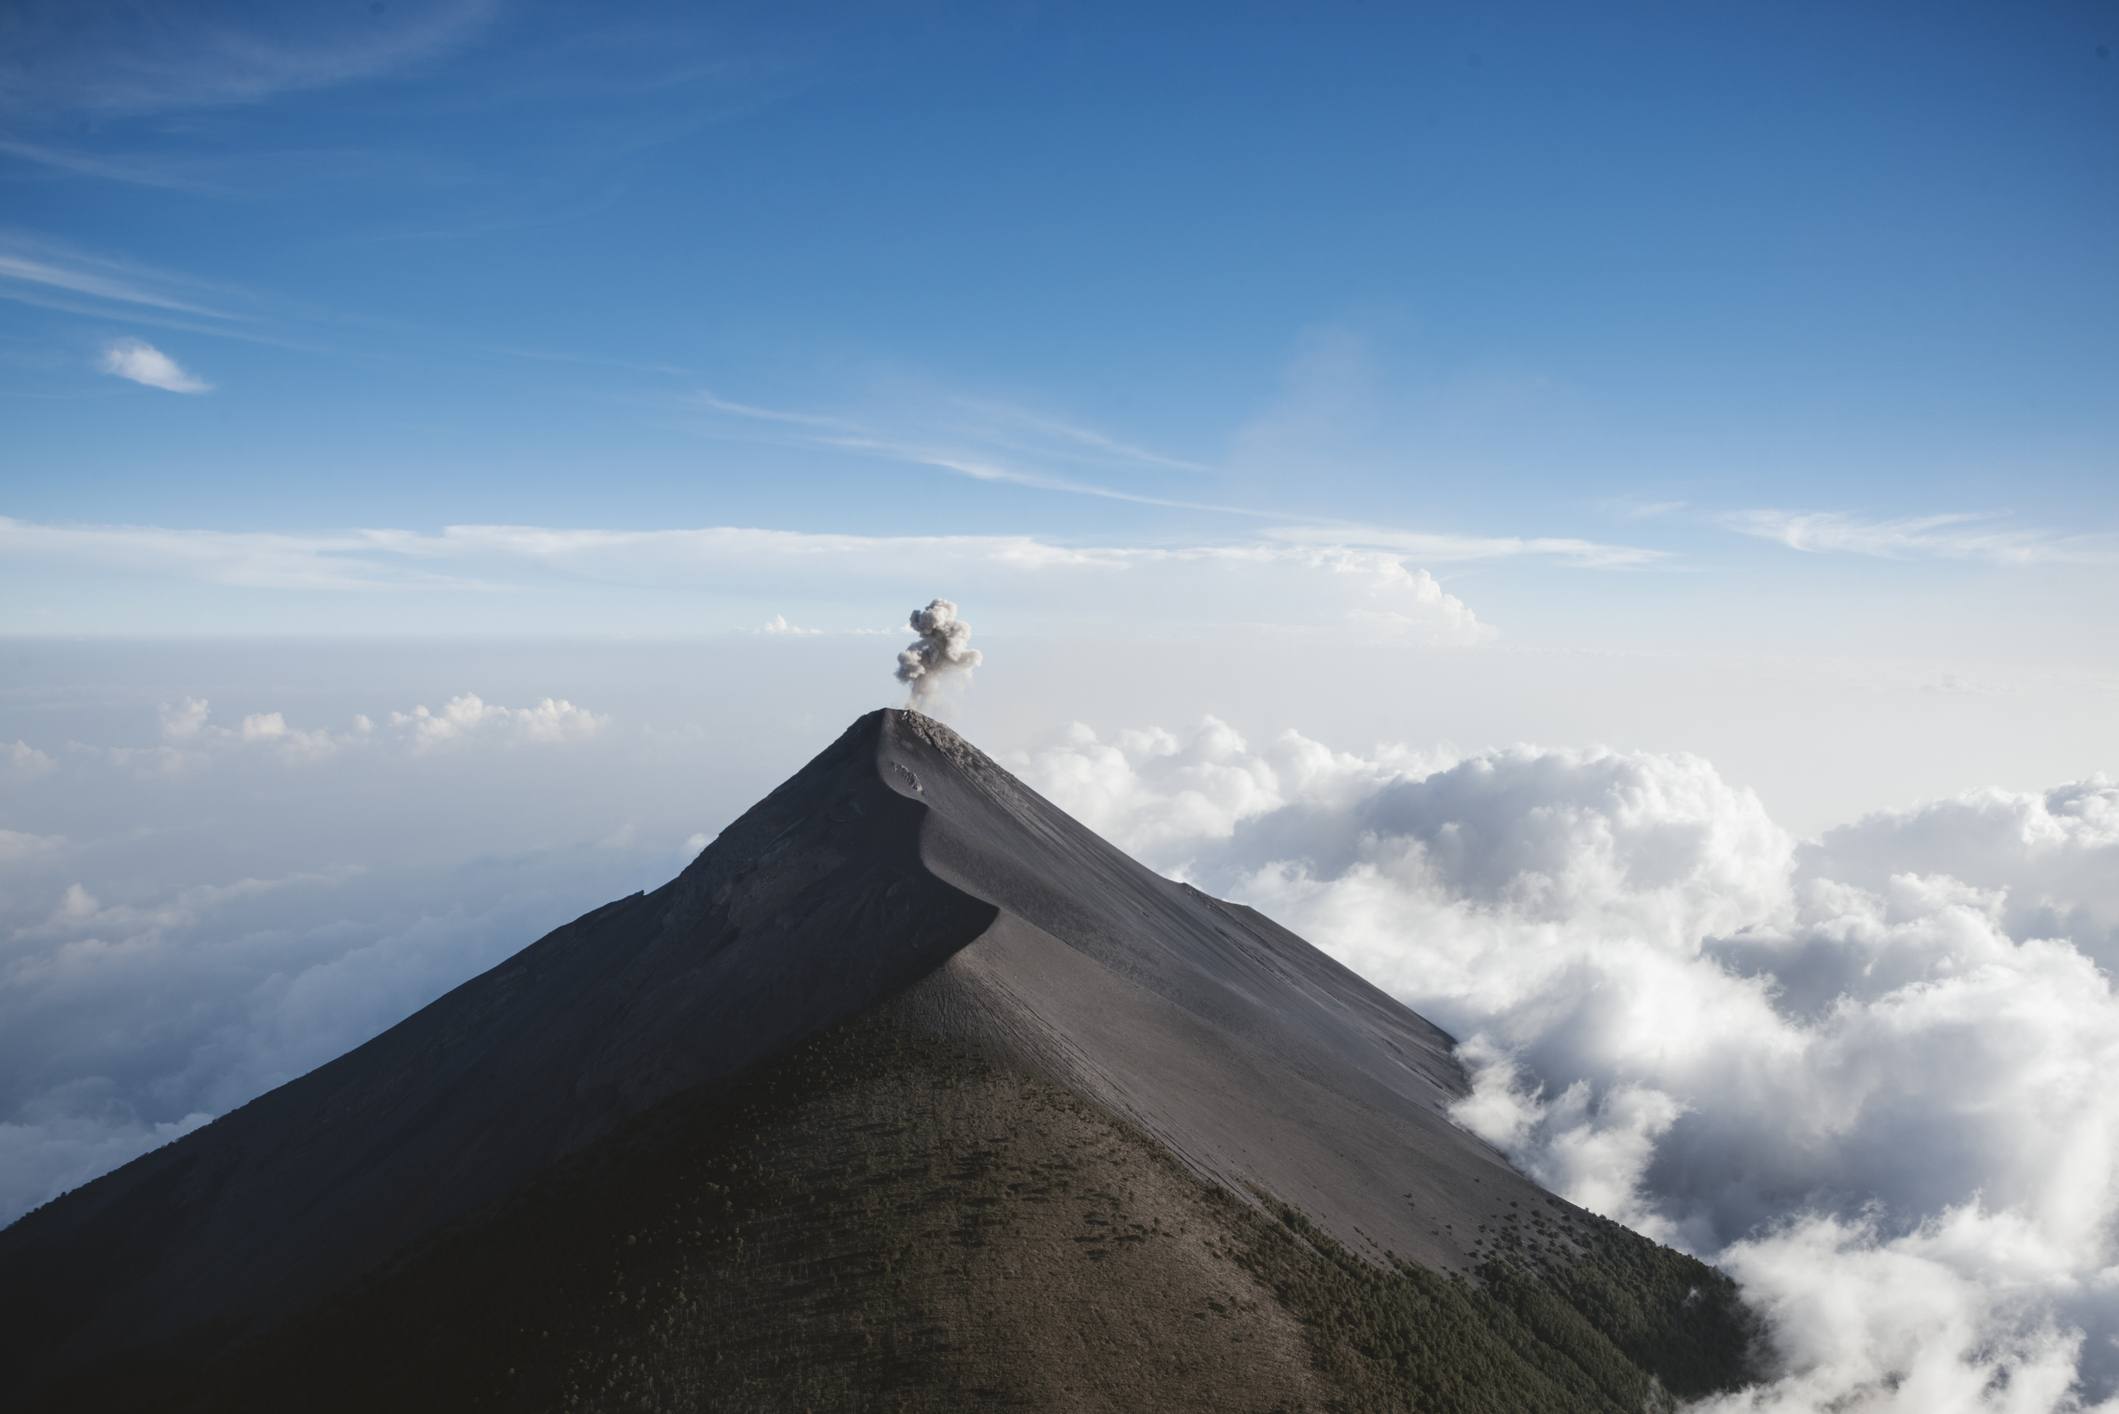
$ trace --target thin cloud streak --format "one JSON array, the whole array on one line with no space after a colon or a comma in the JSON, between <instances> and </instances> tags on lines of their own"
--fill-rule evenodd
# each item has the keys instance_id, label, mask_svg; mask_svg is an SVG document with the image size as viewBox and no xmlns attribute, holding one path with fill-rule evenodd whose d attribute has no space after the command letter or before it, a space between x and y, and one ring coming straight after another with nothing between
<instances>
[{"instance_id":1,"label":"thin cloud streak","mask_svg":"<svg viewBox=\"0 0 2119 1414\"><path fill-rule=\"evenodd\" d=\"M231 285L159 269L118 256L95 253L18 229L0 229L0 300L63 311L101 321L116 320L310 352L342 353L346 350L289 333L307 326L345 330L390 330L418 335L421 331L375 319L292 302Z\"/></svg>"},{"instance_id":2,"label":"thin cloud streak","mask_svg":"<svg viewBox=\"0 0 2119 1414\"><path fill-rule=\"evenodd\" d=\"M1091 429L1027 412L1021 409L988 403L970 402L964 405L987 419L979 429L985 435L996 436L999 428L1014 425L1088 447L1110 459L1156 468L1218 474L1220 468L1155 452L1116 440Z\"/></svg>"},{"instance_id":3,"label":"thin cloud streak","mask_svg":"<svg viewBox=\"0 0 2119 1414\"><path fill-rule=\"evenodd\" d=\"M2007 566L2055 563L2096 564L2119 562L2119 535L2095 533L2062 536L2045 529L1978 528L1999 518L1993 513L1950 513L1883 519L1865 519L1842 513L1755 509L1724 516L1722 524L1735 531L1809 553L1840 552L1889 559L1937 558L1982 560Z\"/></svg>"},{"instance_id":4,"label":"thin cloud streak","mask_svg":"<svg viewBox=\"0 0 2119 1414\"><path fill-rule=\"evenodd\" d=\"M729 55L727 34L686 35L651 20L628 26L597 17L583 46L578 26L556 40L535 35L541 24L495 26L500 0L407 0L378 12L363 4L305 15L289 9L244 26L176 21L155 28L131 22L115 4L40 5L30 0L11 30L7 10L0 10L0 112L16 117L0 151L58 174L222 196L263 196L239 169L290 155L237 142L169 143L166 127L150 149L105 150L125 140L127 119L262 105L301 92L404 79L476 47L507 46L492 82L425 89L419 100L425 112L445 121L505 108L567 107L570 112L563 155L546 146L553 170L622 166L637 154L678 141L787 97L818 69L814 61ZM434 239L556 224L587 214L579 202L563 213L470 225L426 227L355 237L373 241ZM601 210L624 191L624 182L585 210ZM92 119L97 137L75 136L79 119ZM615 50L627 45L638 62L609 62ZM400 168L417 157L402 149L389 157ZM687 40L704 58L672 53ZM606 62L581 63L584 46ZM649 102L667 109L650 118L641 108Z\"/></svg>"},{"instance_id":5,"label":"thin cloud streak","mask_svg":"<svg viewBox=\"0 0 2119 1414\"><path fill-rule=\"evenodd\" d=\"M75 253L61 253L17 239L0 238L0 282L17 282L33 286L54 288L113 302L218 319L234 319L240 317L192 300L148 288L144 282L177 283L168 277ZM19 294L0 283L0 297L20 298Z\"/></svg>"},{"instance_id":6,"label":"thin cloud streak","mask_svg":"<svg viewBox=\"0 0 2119 1414\"><path fill-rule=\"evenodd\" d=\"M1338 544L1396 550L1430 561L1456 562L1545 556L1588 568L1640 567L1669 558L1669 552L1562 537L1466 536L1341 524L1277 526L1265 531L1271 539L1298 544Z\"/></svg>"},{"instance_id":7,"label":"thin cloud streak","mask_svg":"<svg viewBox=\"0 0 2119 1414\"><path fill-rule=\"evenodd\" d=\"M711 409L750 419L781 423L845 428L850 425L842 419L826 415L796 413L763 408L722 399L705 390L694 395L699 403Z\"/></svg>"},{"instance_id":8,"label":"thin cloud streak","mask_svg":"<svg viewBox=\"0 0 2119 1414\"><path fill-rule=\"evenodd\" d=\"M449 527L440 534L371 529L312 535L229 533L134 526L41 526L0 517L0 562L82 569L101 579L202 583L242 589L420 593L419 619L428 628L465 620L467 610L440 597L449 590L541 597L536 606L508 610L520 620L549 623L554 611L580 611L608 589L649 590L654 601L711 631L716 618L763 599L797 603L852 624L881 595L901 595L908 572L944 577L987 602L1009 602L1027 624L1063 602L1072 616L1153 603L1160 631L1248 625L1268 629L1310 626L1377 639L1466 646L1487 641L1496 631L1427 574L1389 551L1251 543L1180 546L1067 546L1028 536L856 536L724 527L683 530L627 531L486 525ZM636 632L644 621L636 604L590 621Z\"/></svg>"},{"instance_id":9,"label":"thin cloud streak","mask_svg":"<svg viewBox=\"0 0 2119 1414\"><path fill-rule=\"evenodd\" d=\"M340 336L388 337L486 354L558 358L477 344L427 326L381 316L296 302L277 295L152 268L126 259L87 252L27 232L0 230L0 299L107 321L115 320L341 357L357 352L342 341L300 336L294 331L317 330ZM589 359L565 360L621 367L636 366ZM682 375L679 369L646 369Z\"/></svg>"},{"instance_id":10,"label":"thin cloud streak","mask_svg":"<svg viewBox=\"0 0 2119 1414\"><path fill-rule=\"evenodd\" d=\"M877 456L888 460L950 471L976 480L1140 504L1259 518L1277 518L1277 513L1122 490L1051 473L1009 465L990 454L934 445L908 436L884 432L853 419L831 415L795 413L729 401L702 391L693 399L702 407L752 421L795 427L833 428L833 432L793 433L784 438L787 444ZM992 421L1053 433L1069 441L1110 453L1092 464L1109 466L1114 460L1135 471L1142 466L1203 471L1212 469L1160 456L1070 425L988 405L971 405L992 415ZM1056 453L1049 447L1023 448L990 424L957 431L962 440L1076 462L1086 460L1078 453Z\"/></svg>"},{"instance_id":11,"label":"thin cloud streak","mask_svg":"<svg viewBox=\"0 0 2119 1414\"><path fill-rule=\"evenodd\" d=\"M982 481L1020 485L1024 487L1176 509L1196 510L1254 518L1271 518L1277 514L1221 504L1187 501L1124 491L970 459L960 455L864 437L815 439L816 445L851 451L867 451L894 461L937 468Z\"/></svg>"},{"instance_id":12,"label":"thin cloud streak","mask_svg":"<svg viewBox=\"0 0 2119 1414\"><path fill-rule=\"evenodd\" d=\"M46 526L0 517L0 557L17 563L38 561L127 576L174 578L243 588L353 591L445 589L479 592L503 587L460 576L438 574L375 556L390 554L389 532L352 531L321 535L213 531L130 525Z\"/></svg>"},{"instance_id":13,"label":"thin cloud streak","mask_svg":"<svg viewBox=\"0 0 2119 1414\"><path fill-rule=\"evenodd\" d=\"M1282 522L1264 533L1271 541L1312 546L1354 546L1403 552L1430 561L1451 562L1521 558L1549 558L1583 568L1634 568L1669 558L1668 552L1561 537L1462 536L1324 521L1309 522L1289 513L1122 489L1023 466L993 454L880 431L845 417L784 411L730 401L702 391L694 396L701 406L747 420L801 429L785 436L783 442L933 467L977 480L1128 503ZM1216 473L1216 468L1147 451L1067 423L992 404L966 404L990 419L962 435L964 440L1045 457L1055 455L1050 447L1026 446L1006 435L1010 427L1039 431L1107 455L1095 464L1136 472L1144 468ZM1058 453L1062 459L1079 463L1086 459L1077 451Z\"/></svg>"},{"instance_id":14,"label":"thin cloud streak","mask_svg":"<svg viewBox=\"0 0 2119 1414\"><path fill-rule=\"evenodd\" d=\"M97 156L69 148L45 145L10 137L0 137L0 153L67 174L94 177L161 189L225 195L228 189L179 174L166 160L157 162Z\"/></svg>"},{"instance_id":15,"label":"thin cloud streak","mask_svg":"<svg viewBox=\"0 0 2119 1414\"><path fill-rule=\"evenodd\" d=\"M865 536L726 526L653 530L487 525L450 526L435 534L383 527L317 533L233 532L134 525L44 525L0 516L0 557L136 576L165 577L247 588L359 591L545 592L548 586L519 577L531 569L591 582L676 585L764 570L826 563L958 560L1030 569L1060 565L1117 569L1152 561L1326 559L1398 564L1408 554L1453 561L1545 554L1597 564L1626 550L1583 542L1496 537L1486 539L1380 531L1336 538L1283 526L1266 542L1165 546L1077 546L1024 535Z\"/></svg>"},{"instance_id":16,"label":"thin cloud streak","mask_svg":"<svg viewBox=\"0 0 2119 1414\"><path fill-rule=\"evenodd\" d=\"M787 443L878 457L907 464L929 466L982 481L1143 505L1284 522L1265 533L1274 540L1302 545L1353 545L1407 552L1426 559L1453 561L1549 556L1583 567L1634 567L1668 557L1665 552L1565 538L1480 537L1454 536L1320 521L1307 525L1285 512L1127 490L1015 465L995 456L882 432L842 416L789 412L738 403L701 391L695 401L711 410L757 422L832 430L789 435ZM991 415L991 423L966 433L965 438L1037 455L1053 455L1050 448L1013 444L1001 434L1010 425L1044 432L1108 454L1099 464L1122 463L1125 470L1148 468L1215 473L1215 468L1140 449L1088 429L991 404L968 405ZM1060 453L1064 460L1082 462L1080 453Z\"/></svg>"}]
</instances>

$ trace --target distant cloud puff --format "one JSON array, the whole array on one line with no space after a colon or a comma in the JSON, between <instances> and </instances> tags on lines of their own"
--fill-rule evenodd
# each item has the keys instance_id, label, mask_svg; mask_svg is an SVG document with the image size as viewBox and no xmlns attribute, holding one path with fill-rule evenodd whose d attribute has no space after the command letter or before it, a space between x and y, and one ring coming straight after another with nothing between
<instances>
[{"instance_id":1,"label":"distant cloud puff","mask_svg":"<svg viewBox=\"0 0 2119 1414\"><path fill-rule=\"evenodd\" d=\"M0 776L16 779L31 779L49 774L56 769L56 764L48 754L18 739L10 745L0 746Z\"/></svg>"},{"instance_id":2,"label":"distant cloud puff","mask_svg":"<svg viewBox=\"0 0 2119 1414\"><path fill-rule=\"evenodd\" d=\"M450 699L437 711L420 704L408 712L391 711L381 724L366 714L354 714L351 732L292 726L281 711L247 713L233 729L211 724L209 701L187 697L180 703L162 703L158 713L163 744L152 747L92 747L76 744L77 752L147 776L175 776L209 768L215 759L251 748L286 763L315 762L346 750L423 752L442 745L476 740L506 746L583 741L595 737L612 722L610 717L549 696L529 707L509 708L465 692ZM18 741L13 748L13 775L29 778L58 769L47 754ZM8 748L0 747L0 775L8 771Z\"/></svg>"},{"instance_id":3,"label":"distant cloud puff","mask_svg":"<svg viewBox=\"0 0 2119 1414\"><path fill-rule=\"evenodd\" d=\"M478 735L494 735L506 743L555 742L585 738L596 734L610 720L569 703L547 697L534 707L513 709L485 702L474 694L465 693L449 700L438 714L421 705L410 714L392 712L391 726L410 729L417 749Z\"/></svg>"},{"instance_id":4,"label":"distant cloud puff","mask_svg":"<svg viewBox=\"0 0 2119 1414\"><path fill-rule=\"evenodd\" d=\"M163 736L170 741L188 740L196 737L206 722L209 712L208 701L186 697L181 706L165 703L159 707L159 718Z\"/></svg>"},{"instance_id":5,"label":"distant cloud puff","mask_svg":"<svg viewBox=\"0 0 2119 1414\"><path fill-rule=\"evenodd\" d=\"M145 385L179 393L203 393L211 390L212 385L188 373L169 357L145 341L135 338L123 338L113 342L107 347L98 364L102 371Z\"/></svg>"},{"instance_id":6,"label":"distant cloud puff","mask_svg":"<svg viewBox=\"0 0 2119 1414\"><path fill-rule=\"evenodd\" d=\"M29 833L0 829L0 864L47 858L56 854L65 845L64 836L43 836Z\"/></svg>"}]
</instances>

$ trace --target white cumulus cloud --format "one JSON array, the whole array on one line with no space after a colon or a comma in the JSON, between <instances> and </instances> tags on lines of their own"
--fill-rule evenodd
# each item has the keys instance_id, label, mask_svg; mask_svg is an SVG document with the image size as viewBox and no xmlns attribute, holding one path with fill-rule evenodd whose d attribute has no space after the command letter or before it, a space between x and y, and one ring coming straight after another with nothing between
<instances>
[{"instance_id":1,"label":"white cumulus cloud","mask_svg":"<svg viewBox=\"0 0 2119 1414\"><path fill-rule=\"evenodd\" d=\"M478 741L507 745L577 741L593 737L610 724L610 717L549 696L528 707L514 708L487 702L472 692L449 698L438 711L419 704L410 711L389 711L381 728L367 714L354 714L350 731L291 725L281 710L243 715L234 729L212 725L210 701L192 698L159 706L160 731L167 744L152 748L103 748L99 753L116 764L132 766L143 774L177 774L209 763L219 753L253 747L286 762L313 762L346 750L408 749L415 754L450 743Z\"/></svg>"},{"instance_id":2,"label":"white cumulus cloud","mask_svg":"<svg viewBox=\"0 0 2119 1414\"><path fill-rule=\"evenodd\" d=\"M465 693L449 700L438 713L418 705L412 713L391 712L390 725L408 730L415 745L424 748L468 738L485 737L511 743L564 741L592 736L610 720L564 701L546 698L533 707L514 709L485 702L474 694Z\"/></svg>"},{"instance_id":3,"label":"white cumulus cloud","mask_svg":"<svg viewBox=\"0 0 2119 1414\"><path fill-rule=\"evenodd\" d=\"M192 740L198 736L209 715L210 707L209 701L187 697L179 704L163 703L158 710L162 735L166 740L175 742Z\"/></svg>"},{"instance_id":4,"label":"white cumulus cloud","mask_svg":"<svg viewBox=\"0 0 2119 1414\"><path fill-rule=\"evenodd\" d=\"M187 372L168 356L143 340L129 337L116 340L107 346L98 363L99 370L148 386L179 393L203 393L211 390L211 384Z\"/></svg>"}]
</instances>

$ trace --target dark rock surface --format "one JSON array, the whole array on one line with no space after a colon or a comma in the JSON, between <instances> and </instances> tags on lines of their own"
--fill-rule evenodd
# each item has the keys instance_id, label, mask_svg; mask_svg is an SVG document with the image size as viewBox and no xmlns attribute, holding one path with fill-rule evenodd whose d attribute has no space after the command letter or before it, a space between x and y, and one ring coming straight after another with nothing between
<instances>
[{"instance_id":1,"label":"dark rock surface","mask_svg":"<svg viewBox=\"0 0 2119 1414\"><path fill-rule=\"evenodd\" d=\"M911 712L872 713L722 834L676 881L579 918L344 1057L27 1216L0 1234L0 1396L136 1368L144 1382L110 1408L139 1403L138 1388L175 1388L218 1359L231 1370L370 1275L469 1222L475 1230L568 1157L604 1153L647 1114L712 1113L713 1097L835 1028L886 1012L1017 1077L1023 1092L1080 1104L1264 1227L1285 1214L1364 1269L1475 1272L1535 1208L1540 1232L1510 1260L1532 1274L1584 1257L1602 1225L1544 1193L1444 1114L1466 1085L1447 1036L1264 917L1155 876L1076 823L939 724ZM1274 1376L1291 1395L1314 1384L1306 1356ZM1153 1279L1182 1286L1192 1258ZM1268 1328L1291 1340L1286 1301Z\"/></svg>"}]
</instances>

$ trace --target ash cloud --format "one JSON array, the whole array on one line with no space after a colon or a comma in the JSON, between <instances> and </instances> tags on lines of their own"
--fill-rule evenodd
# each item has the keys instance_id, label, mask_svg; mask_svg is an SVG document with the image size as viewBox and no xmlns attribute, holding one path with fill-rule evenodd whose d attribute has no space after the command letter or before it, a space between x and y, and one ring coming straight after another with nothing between
<instances>
[{"instance_id":1,"label":"ash cloud","mask_svg":"<svg viewBox=\"0 0 2119 1414\"><path fill-rule=\"evenodd\" d=\"M1265 910L1458 1035L1476 1087L1454 1116L1558 1192L1725 1266L1772 1323L1771 1378L1719 1411L2072 1411L2119 1393L2119 1111L2119 1004L2106 974L2119 912L2119 785L2098 776L2035 794L1989 790L1875 815L1806 843L1775 824L1757 798L1689 755L1518 747L1459 758L1400 750L1342 754L1292 734L1257 746L1214 721L1188 732L1073 733L1018 764L1033 786L1157 868Z\"/></svg>"},{"instance_id":2,"label":"ash cloud","mask_svg":"<svg viewBox=\"0 0 2119 1414\"><path fill-rule=\"evenodd\" d=\"M971 627L957 615L957 604L938 597L909 615L908 625L920 636L899 653L895 679L910 688L908 705L922 711L932 710L950 678L960 673L966 676L983 662L981 652L969 646Z\"/></svg>"}]
</instances>

